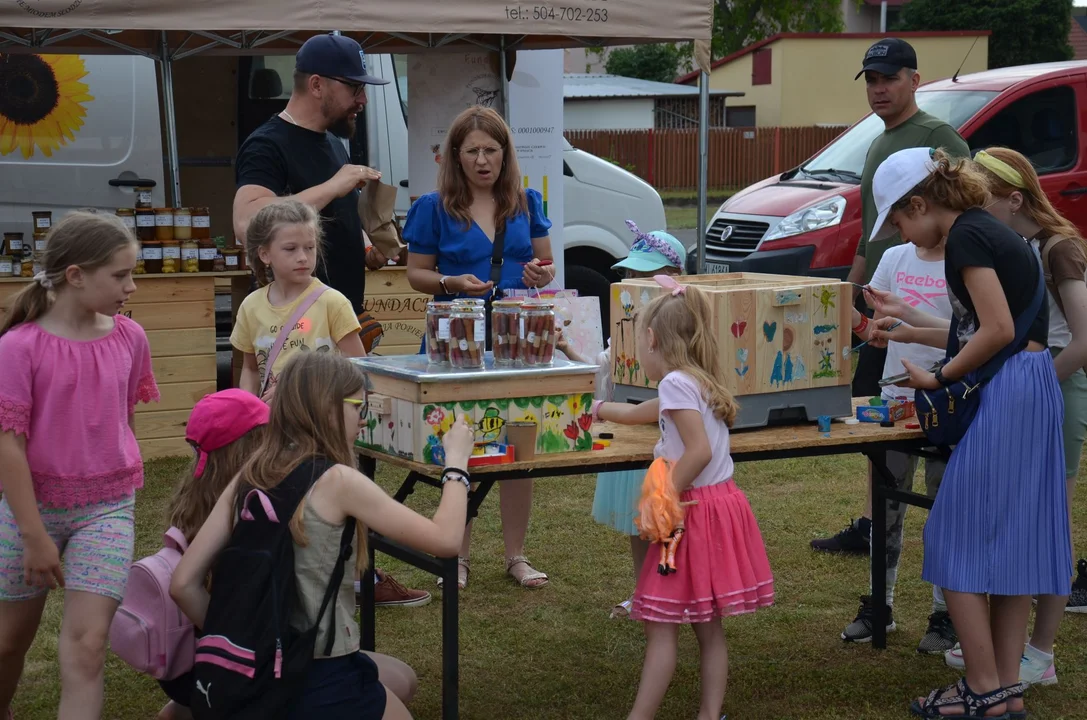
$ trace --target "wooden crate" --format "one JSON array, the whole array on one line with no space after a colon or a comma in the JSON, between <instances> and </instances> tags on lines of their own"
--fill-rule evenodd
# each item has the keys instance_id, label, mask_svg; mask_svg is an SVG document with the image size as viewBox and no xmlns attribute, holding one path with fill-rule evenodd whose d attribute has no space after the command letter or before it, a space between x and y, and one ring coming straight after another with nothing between
<instances>
[{"instance_id":1,"label":"wooden crate","mask_svg":"<svg viewBox=\"0 0 1087 720\"><path fill-rule=\"evenodd\" d=\"M701 288L711 296L712 316L706 319L717 335L721 363L729 389L736 397L847 385L851 383L850 360L841 354L851 340L851 285L829 279L748 273L684 277L681 282ZM636 357L635 318L639 311L664 292L653 279L626 280L612 285L611 297L613 382L617 385L652 388L656 385L646 377Z\"/></svg>"},{"instance_id":2,"label":"wooden crate","mask_svg":"<svg viewBox=\"0 0 1087 720\"><path fill-rule=\"evenodd\" d=\"M384 334L380 343L372 354L379 356L387 356L419 353L425 329L425 316L427 303L431 300L431 296L416 292L410 286L407 280L406 267L386 267L379 271L367 273L364 307L383 327Z\"/></svg>"},{"instance_id":3,"label":"wooden crate","mask_svg":"<svg viewBox=\"0 0 1087 720\"><path fill-rule=\"evenodd\" d=\"M217 283L247 284L247 272L222 274L177 274L136 276L136 291L122 313L139 323L145 330L150 344L153 370L162 397L158 402L136 407L136 435L144 459L166 456L187 456L192 452L184 437L187 420L195 403L204 396L216 391L216 350L214 300ZM0 311L6 311L11 299L29 280L0 280Z\"/></svg>"}]
</instances>

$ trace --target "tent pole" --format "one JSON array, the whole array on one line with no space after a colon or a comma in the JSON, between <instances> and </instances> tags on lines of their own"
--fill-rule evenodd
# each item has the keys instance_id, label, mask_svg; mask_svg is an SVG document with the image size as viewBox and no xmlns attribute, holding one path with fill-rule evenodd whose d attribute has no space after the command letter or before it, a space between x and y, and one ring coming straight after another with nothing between
<instances>
[{"instance_id":1,"label":"tent pole","mask_svg":"<svg viewBox=\"0 0 1087 720\"><path fill-rule=\"evenodd\" d=\"M704 71L700 74L699 85L699 145L698 171L699 177L698 188L697 227L697 272L703 275L706 271L706 230L707 220L708 184L709 107L709 74Z\"/></svg>"},{"instance_id":2,"label":"tent pole","mask_svg":"<svg viewBox=\"0 0 1087 720\"><path fill-rule=\"evenodd\" d=\"M173 207L181 207L180 181L175 108L173 90L172 61L170 57L166 32L162 33L161 60L162 64L162 92L165 115L169 181L171 197Z\"/></svg>"},{"instance_id":3,"label":"tent pole","mask_svg":"<svg viewBox=\"0 0 1087 720\"><path fill-rule=\"evenodd\" d=\"M508 77L508 69L506 53L506 40L505 36L500 36L499 43L499 67L501 80L502 100L502 113L508 125L512 120L510 113L510 89Z\"/></svg>"}]
</instances>

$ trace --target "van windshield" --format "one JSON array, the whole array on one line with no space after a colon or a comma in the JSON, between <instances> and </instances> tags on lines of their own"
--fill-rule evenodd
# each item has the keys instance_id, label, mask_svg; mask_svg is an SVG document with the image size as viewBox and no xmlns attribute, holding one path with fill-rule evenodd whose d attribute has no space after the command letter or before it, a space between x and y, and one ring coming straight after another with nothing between
<instances>
[{"instance_id":1,"label":"van windshield","mask_svg":"<svg viewBox=\"0 0 1087 720\"><path fill-rule=\"evenodd\" d=\"M801 167L800 171L806 176L859 184L866 155L871 144L883 130L883 121L874 114L870 114L840 136L829 146ZM999 93L992 91L963 91L943 90L927 92L921 91L916 94L919 109L946 121L955 128L960 128L977 112Z\"/></svg>"}]
</instances>

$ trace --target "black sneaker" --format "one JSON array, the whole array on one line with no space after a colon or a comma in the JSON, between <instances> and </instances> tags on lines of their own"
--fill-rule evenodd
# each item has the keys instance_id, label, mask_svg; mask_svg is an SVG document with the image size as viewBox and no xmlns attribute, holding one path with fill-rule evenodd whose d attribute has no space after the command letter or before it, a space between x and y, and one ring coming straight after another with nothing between
<instances>
[{"instance_id":1,"label":"black sneaker","mask_svg":"<svg viewBox=\"0 0 1087 720\"><path fill-rule=\"evenodd\" d=\"M923 654L941 655L953 648L958 641L956 632L948 612L944 611L938 611L932 613L929 617L928 629L925 635L918 644L917 651Z\"/></svg>"},{"instance_id":2,"label":"black sneaker","mask_svg":"<svg viewBox=\"0 0 1087 720\"><path fill-rule=\"evenodd\" d=\"M1066 612L1077 613L1087 613L1087 560L1081 558L1077 564L1077 577L1072 586L1070 597L1065 609Z\"/></svg>"},{"instance_id":3,"label":"black sneaker","mask_svg":"<svg viewBox=\"0 0 1087 720\"><path fill-rule=\"evenodd\" d=\"M851 520L848 526L833 537L811 540L812 549L820 552L870 555L870 537L871 521L866 518L862 518L855 522Z\"/></svg>"},{"instance_id":4,"label":"black sneaker","mask_svg":"<svg viewBox=\"0 0 1087 720\"><path fill-rule=\"evenodd\" d=\"M871 642L873 633L873 622L874 610L873 601L870 595L860 597L861 604L857 616L840 635L841 639L846 642L866 643ZM886 605L887 617L886 632L893 632L897 629L893 617L893 610L891 606Z\"/></svg>"}]
</instances>

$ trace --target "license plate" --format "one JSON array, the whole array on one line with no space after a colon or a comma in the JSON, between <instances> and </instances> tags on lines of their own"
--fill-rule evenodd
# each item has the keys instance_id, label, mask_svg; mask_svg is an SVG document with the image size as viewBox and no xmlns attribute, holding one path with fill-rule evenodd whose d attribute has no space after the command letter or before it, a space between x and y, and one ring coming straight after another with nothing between
<instances>
[{"instance_id":1,"label":"license plate","mask_svg":"<svg viewBox=\"0 0 1087 720\"><path fill-rule=\"evenodd\" d=\"M730 265L727 263L718 263L708 262L706 265L706 274L725 274L730 272Z\"/></svg>"}]
</instances>

